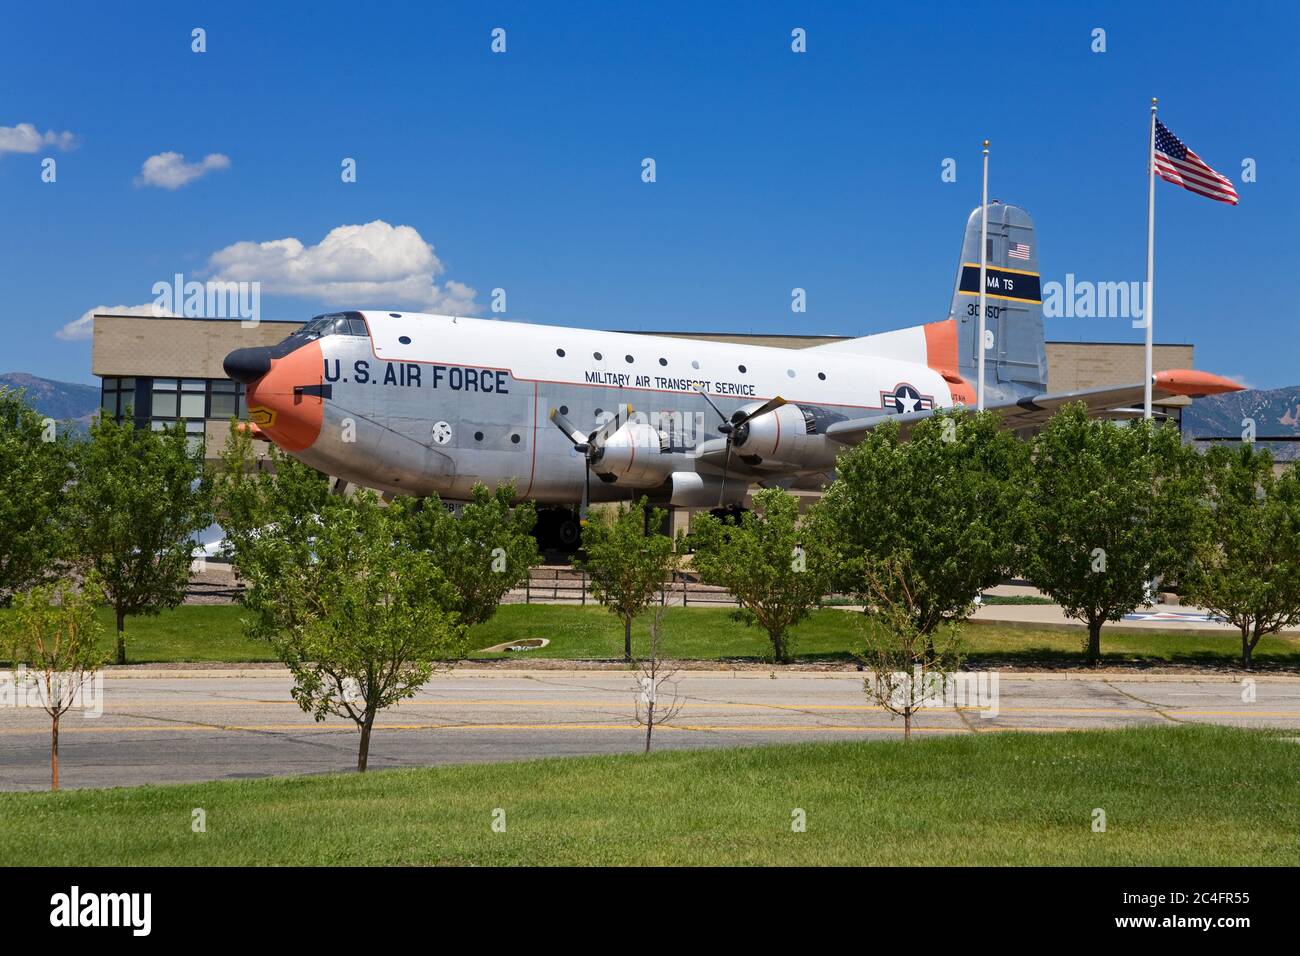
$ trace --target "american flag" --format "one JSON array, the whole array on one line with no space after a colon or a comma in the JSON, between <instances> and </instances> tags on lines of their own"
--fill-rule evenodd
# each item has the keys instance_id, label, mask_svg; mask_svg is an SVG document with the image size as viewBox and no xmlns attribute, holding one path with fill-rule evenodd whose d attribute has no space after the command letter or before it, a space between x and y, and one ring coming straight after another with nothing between
<instances>
[{"instance_id":1,"label":"american flag","mask_svg":"<svg viewBox=\"0 0 1300 956\"><path fill-rule=\"evenodd\" d=\"M1157 119L1156 129L1154 163L1155 171L1161 178L1205 197L1235 205L1239 202L1238 194L1230 180L1210 167Z\"/></svg>"},{"instance_id":2,"label":"american flag","mask_svg":"<svg viewBox=\"0 0 1300 956\"><path fill-rule=\"evenodd\" d=\"M1030 255L1030 250L1027 244L1015 242L1009 244L1008 257L1021 260L1028 260Z\"/></svg>"}]
</instances>

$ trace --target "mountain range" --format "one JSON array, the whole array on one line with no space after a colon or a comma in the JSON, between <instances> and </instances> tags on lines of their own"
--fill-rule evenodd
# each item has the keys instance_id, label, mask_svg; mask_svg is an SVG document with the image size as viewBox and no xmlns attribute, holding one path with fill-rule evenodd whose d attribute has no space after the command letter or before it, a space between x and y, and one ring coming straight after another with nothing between
<instances>
[{"instance_id":1,"label":"mountain range","mask_svg":"<svg viewBox=\"0 0 1300 956\"><path fill-rule=\"evenodd\" d=\"M1204 438L1237 438L1241 436L1248 420L1254 421L1256 439L1261 446L1269 448L1277 460L1300 460L1300 385L1273 389L1252 389L1197 399L1182 414L1183 435L1203 448L1211 443L1196 440ZM1264 439L1271 436L1295 437L1295 441L1269 442Z\"/></svg>"},{"instance_id":2,"label":"mountain range","mask_svg":"<svg viewBox=\"0 0 1300 956\"><path fill-rule=\"evenodd\" d=\"M74 431L80 432L85 430L100 407L101 393L99 388L95 386L55 381L20 372L0 374L0 388L23 390L25 399L39 414L73 426Z\"/></svg>"}]
</instances>

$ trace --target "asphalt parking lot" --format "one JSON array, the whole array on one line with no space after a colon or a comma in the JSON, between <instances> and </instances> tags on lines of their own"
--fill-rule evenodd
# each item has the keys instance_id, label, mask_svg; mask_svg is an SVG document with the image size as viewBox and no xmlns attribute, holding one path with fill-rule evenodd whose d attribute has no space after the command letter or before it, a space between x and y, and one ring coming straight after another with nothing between
<instances>
[{"instance_id":1,"label":"asphalt parking lot","mask_svg":"<svg viewBox=\"0 0 1300 956\"><path fill-rule=\"evenodd\" d=\"M61 728L61 774L63 787L101 787L343 771L354 767L358 733L339 717L316 723L289 698L290 680L280 671L156 671L105 676L100 717L67 714ZM635 723L633 674L619 671L507 671L462 669L432 679L416 697L379 715L371 750L371 769L635 751L644 731ZM938 706L921 712L914 728L917 735L983 733L1013 730L1047 733L1070 729L1201 722L1300 730L1300 678L1269 675L1254 678L1253 692L1234 676L1036 675L998 674L997 684L967 685L964 707ZM885 739L901 737L902 722L865 699L861 673L805 672L773 675L761 671L684 671L676 689L684 704L675 722L656 731L657 748L705 748L824 739ZM41 710L10 707L0 711L0 790L44 790L49 782L49 720Z\"/></svg>"}]
</instances>

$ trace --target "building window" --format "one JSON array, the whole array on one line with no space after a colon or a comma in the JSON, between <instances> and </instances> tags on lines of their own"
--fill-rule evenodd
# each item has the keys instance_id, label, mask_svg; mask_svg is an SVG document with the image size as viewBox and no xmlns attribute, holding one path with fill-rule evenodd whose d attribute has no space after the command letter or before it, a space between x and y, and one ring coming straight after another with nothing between
<instances>
[{"instance_id":1,"label":"building window","mask_svg":"<svg viewBox=\"0 0 1300 956\"><path fill-rule=\"evenodd\" d=\"M152 386L151 414L156 422L161 419L175 419L178 413L179 403L179 380L172 378L154 378Z\"/></svg>"},{"instance_id":2,"label":"building window","mask_svg":"<svg viewBox=\"0 0 1300 956\"><path fill-rule=\"evenodd\" d=\"M206 417L210 419L227 420L233 417L246 417L241 411L241 399L242 387L239 383L229 380L212 380L210 384L209 405Z\"/></svg>"},{"instance_id":3,"label":"building window","mask_svg":"<svg viewBox=\"0 0 1300 956\"><path fill-rule=\"evenodd\" d=\"M181 381L181 390L179 396L179 417L187 419L195 419L202 420L206 418L207 406L206 398L207 380L199 379L189 379Z\"/></svg>"},{"instance_id":4,"label":"building window","mask_svg":"<svg viewBox=\"0 0 1300 956\"><path fill-rule=\"evenodd\" d=\"M119 420L135 405L135 388L136 380L132 378L106 377L102 379L101 408L103 413Z\"/></svg>"}]
</instances>

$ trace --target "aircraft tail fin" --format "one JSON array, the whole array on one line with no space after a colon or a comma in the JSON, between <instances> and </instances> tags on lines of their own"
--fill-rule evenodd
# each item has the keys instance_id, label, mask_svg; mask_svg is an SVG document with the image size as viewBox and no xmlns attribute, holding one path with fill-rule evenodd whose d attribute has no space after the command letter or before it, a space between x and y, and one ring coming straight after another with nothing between
<instances>
[{"instance_id":1,"label":"aircraft tail fin","mask_svg":"<svg viewBox=\"0 0 1300 956\"><path fill-rule=\"evenodd\" d=\"M992 341L985 357L986 401L993 402L1046 391L1047 369L1035 230L1031 217L1020 207L993 202L988 207L986 282L986 338ZM978 333L980 210L977 206L968 219L947 320L817 346L823 350L923 362L941 373L953 388L953 393L969 404L974 404L978 361L977 341Z\"/></svg>"},{"instance_id":2,"label":"aircraft tail fin","mask_svg":"<svg viewBox=\"0 0 1300 956\"><path fill-rule=\"evenodd\" d=\"M985 354L986 393L990 401L997 395L1009 398L1018 394L1044 392L1047 384L1047 366L1036 235L1033 220L1021 207L993 202L988 206L986 280L986 343L992 339ZM981 216L977 206L968 219L949 315L956 322L960 373L973 386L977 379Z\"/></svg>"}]
</instances>

